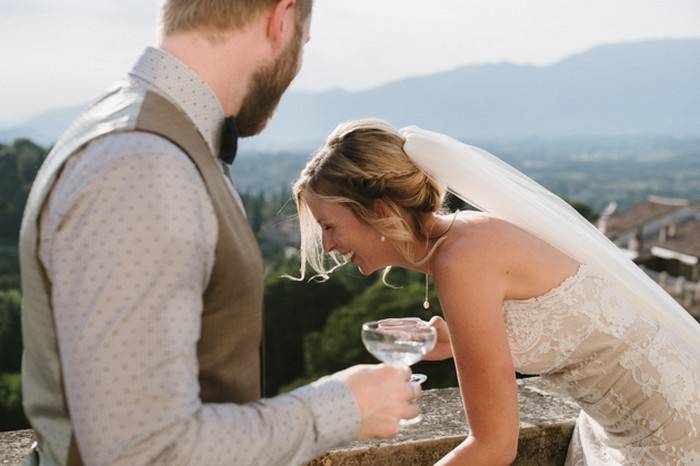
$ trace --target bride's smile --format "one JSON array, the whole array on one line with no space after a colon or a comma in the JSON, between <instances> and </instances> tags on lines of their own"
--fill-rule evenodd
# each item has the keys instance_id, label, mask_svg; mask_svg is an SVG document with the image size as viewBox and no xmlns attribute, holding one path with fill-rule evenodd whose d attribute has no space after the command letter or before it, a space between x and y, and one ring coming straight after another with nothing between
<instances>
[{"instance_id":1,"label":"bride's smile","mask_svg":"<svg viewBox=\"0 0 700 466\"><path fill-rule=\"evenodd\" d=\"M391 258L391 247L381 240L380 236L375 229L357 218L350 208L338 203L324 201L313 195L307 195L306 201L314 218L321 228L323 251L327 253L335 252L339 254L347 261L357 266L363 275L368 275L377 270L390 264Z\"/></svg>"}]
</instances>

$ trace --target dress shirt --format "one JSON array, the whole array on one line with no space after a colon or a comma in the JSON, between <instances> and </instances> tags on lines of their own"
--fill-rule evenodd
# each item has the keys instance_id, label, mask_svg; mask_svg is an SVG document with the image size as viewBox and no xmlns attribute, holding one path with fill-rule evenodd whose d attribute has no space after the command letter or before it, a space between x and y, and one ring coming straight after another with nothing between
<instances>
[{"instance_id":1,"label":"dress shirt","mask_svg":"<svg viewBox=\"0 0 700 466\"><path fill-rule=\"evenodd\" d=\"M203 403L199 397L197 351L204 292L213 267L218 225L212 202L192 160L174 144L154 134L142 132L112 133L96 140L68 160L41 214L39 256L52 284L52 302L60 350L64 381L72 423L85 465L299 465L337 445L353 440L359 428L359 412L355 399L345 383L327 377L284 395L247 404ZM188 67L162 50L148 47L130 74L132 82L167 97L190 117L213 151L217 155L220 126L225 114L212 90Z\"/></svg>"}]
</instances>

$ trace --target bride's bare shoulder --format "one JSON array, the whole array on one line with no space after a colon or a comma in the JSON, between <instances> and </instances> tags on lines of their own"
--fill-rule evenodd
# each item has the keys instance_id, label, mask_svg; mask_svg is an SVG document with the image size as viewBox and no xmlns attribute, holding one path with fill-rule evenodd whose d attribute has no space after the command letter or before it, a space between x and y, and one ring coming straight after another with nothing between
<instances>
[{"instance_id":1,"label":"bride's bare shoulder","mask_svg":"<svg viewBox=\"0 0 700 466\"><path fill-rule=\"evenodd\" d=\"M480 261L481 266L496 265L501 265L499 258L508 257L514 250L522 239L523 231L509 222L485 213L473 211L463 211L458 214L453 225L446 235L447 237L443 244L436 253L435 262L447 265L457 262L464 263L465 260L483 259L488 258L488 262Z\"/></svg>"},{"instance_id":2,"label":"bride's bare shoulder","mask_svg":"<svg viewBox=\"0 0 700 466\"><path fill-rule=\"evenodd\" d=\"M465 248L470 249L477 248L481 249L485 248L490 249L494 248L499 250L512 244L526 233L518 227L507 221L483 212L471 211L465 211L459 213L451 232L454 245L459 248Z\"/></svg>"}]
</instances>

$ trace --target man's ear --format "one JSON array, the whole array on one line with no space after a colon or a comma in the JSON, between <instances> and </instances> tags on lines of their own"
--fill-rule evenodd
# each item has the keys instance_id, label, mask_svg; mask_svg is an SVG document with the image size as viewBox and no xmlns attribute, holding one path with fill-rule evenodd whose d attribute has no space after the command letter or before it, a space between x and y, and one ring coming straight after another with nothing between
<instances>
[{"instance_id":1,"label":"man's ear","mask_svg":"<svg viewBox=\"0 0 700 466\"><path fill-rule=\"evenodd\" d=\"M274 49L279 49L285 42L285 35L292 35L295 21L295 14L296 0L279 0L272 8L269 13L267 30L268 36Z\"/></svg>"}]
</instances>

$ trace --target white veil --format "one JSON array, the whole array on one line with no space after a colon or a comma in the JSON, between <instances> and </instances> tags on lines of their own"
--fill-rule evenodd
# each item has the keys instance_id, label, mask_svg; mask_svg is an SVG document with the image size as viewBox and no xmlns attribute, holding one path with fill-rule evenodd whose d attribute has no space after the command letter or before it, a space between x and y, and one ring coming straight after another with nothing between
<instances>
[{"instance_id":1,"label":"white veil","mask_svg":"<svg viewBox=\"0 0 700 466\"><path fill-rule=\"evenodd\" d=\"M622 292L638 311L659 322L692 345L700 345L700 325L676 301L629 259L602 233L563 200L514 168L484 150L464 144L445 135L413 126L399 130L405 140L404 151L419 167L456 195L475 207L512 223L528 231L584 264Z\"/></svg>"}]
</instances>

